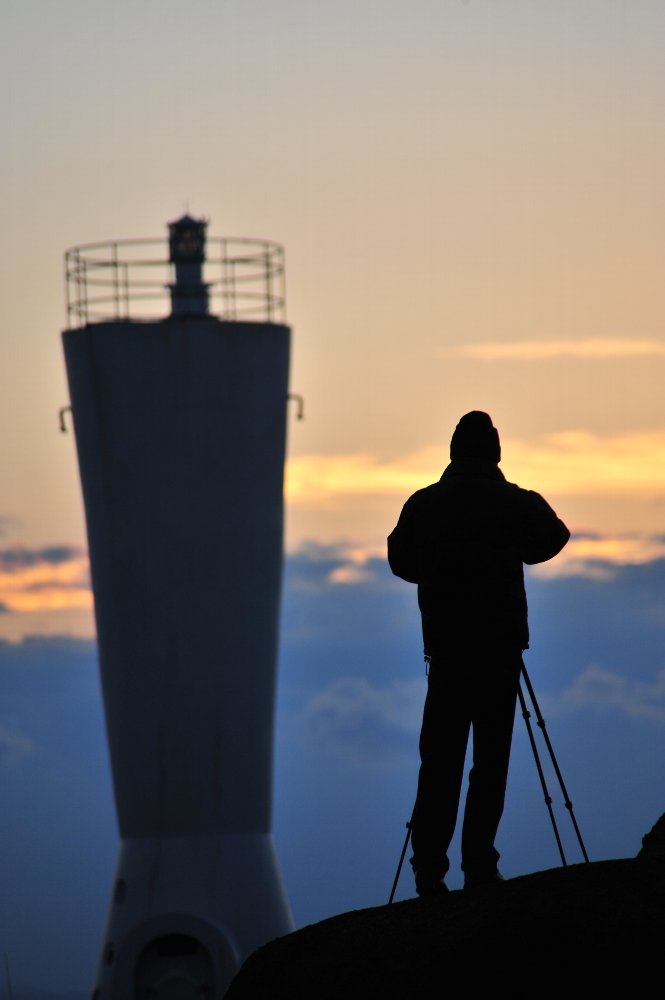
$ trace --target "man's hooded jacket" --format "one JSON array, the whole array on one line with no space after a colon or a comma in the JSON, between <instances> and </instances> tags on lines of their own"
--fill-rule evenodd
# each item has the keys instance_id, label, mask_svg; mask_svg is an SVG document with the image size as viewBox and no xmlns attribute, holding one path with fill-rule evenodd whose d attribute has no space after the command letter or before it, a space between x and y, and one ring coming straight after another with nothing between
<instances>
[{"instance_id":1,"label":"man's hooded jacket","mask_svg":"<svg viewBox=\"0 0 665 1000\"><path fill-rule=\"evenodd\" d=\"M498 435L487 413L473 411L461 418L451 441L451 461L438 482L417 491L406 501L396 526L388 539L388 558L393 574L418 585L418 599L422 620L425 655L433 656L459 644L508 645L524 650L529 646L528 616L523 565L544 562L556 556L570 539L570 531L540 494L508 482L497 466L501 455Z\"/></svg>"}]
</instances>

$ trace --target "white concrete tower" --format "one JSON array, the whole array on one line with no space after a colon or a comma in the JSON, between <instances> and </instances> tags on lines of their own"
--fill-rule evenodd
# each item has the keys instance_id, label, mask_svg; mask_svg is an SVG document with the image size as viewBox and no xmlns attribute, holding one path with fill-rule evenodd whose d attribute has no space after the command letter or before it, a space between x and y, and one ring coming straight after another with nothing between
<instances>
[{"instance_id":1,"label":"white concrete tower","mask_svg":"<svg viewBox=\"0 0 665 1000\"><path fill-rule=\"evenodd\" d=\"M244 959L263 944L294 929L271 833L273 728L283 543L283 470L285 453L290 330L283 322L283 254L278 244L252 240L209 240L206 255L206 223L187 216L170 225L168 261L164 243L145 240L83 246L66 254L69 327L62 335L88 537L103 698L121 845L93 995L96 1000L221 998ZM169 297L172 313L159 320L149 314L151 297ZM209 303L220 302L220 317L209 314Z\"/></svg>"}]
</instances>

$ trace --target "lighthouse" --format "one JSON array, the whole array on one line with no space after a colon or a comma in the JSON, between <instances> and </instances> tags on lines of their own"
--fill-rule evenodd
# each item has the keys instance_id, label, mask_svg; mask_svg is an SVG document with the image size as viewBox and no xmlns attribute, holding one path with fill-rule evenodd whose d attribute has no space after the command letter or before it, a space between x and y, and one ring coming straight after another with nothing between
<instances>
[{"instance_id":1,"label":"lighthouse","mask_svg":"<svg viewBox=\"0 0 665 1000\"><path fill-rule=\"evenodd\" d=\"M93 991L93 1000L222 997L245 958L263 944L294 929L271 831L274 711L283 551L283 490L291 330L284 322L284 250L272 241L207 237L207 221L187 215L168 225L168 240L131 240L73 248L65 253L69 322L62 338L88 541L102 692L120 841L119 853Z\"/></svg>"}]
</instances>

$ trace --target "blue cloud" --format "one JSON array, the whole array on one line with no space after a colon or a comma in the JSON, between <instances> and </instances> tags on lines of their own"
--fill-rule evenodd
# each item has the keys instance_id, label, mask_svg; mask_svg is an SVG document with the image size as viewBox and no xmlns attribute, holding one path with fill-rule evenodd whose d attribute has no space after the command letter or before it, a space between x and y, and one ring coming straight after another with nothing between
<instances>
[{"instance_id":1,"label":"blue cloud","mask_svg":"<svg viewBox=\"0 0 665 1000\"><path fill-rule=\"evenodd\" d=\"M287 889L299 927L342 911L386 902L416 791L418 731L426 684L415 589L392 576L383 558L351 562L343 547L307 547L286 560L284 581L275 746L274 833ZM0 642L0 774L3 786L3 822L0 827L0 939L11 960L17 988L29 981L44 988L89 991L112 881L117 835L95 643L68 637L31 636L19 644ZM639 566L615 566L612 577L528 578L533 647L524 656L593 861L636 854L643 836L665 809L661 763L665 756L665 561L659 560ZM518 715L506 806L498 843L507 877L560 864L525 727ZM408 871L404 872L396 899L414 894ZM562 799L552 774L549 786L558 809ZM450 883L455 888L455 841ZM364 569L346 573L348 565Z\"/></svg>"},{"instance_id":2,"label":"blue cloud","mask_svg":"<svg viewBox=\"0 0 665 1000\"><path fill-rule=\"evenodd\" d=\"M556 713L591 710L608 714L622 714L628 717L638 718L665 727L665 669L659 671L652 682L636 682L616 672L591 665L576 678L571 685L553 697L547 699L548 710Z\"/></svg>"},{"instance_id":3,"label":"blue cloud","mask_svg":"<svg viewBox=\"0 0 665 1000\"><path fill-rule=\"evenodd\" d=\"M111 883L117 837L94 641L60 637L49 638L34 636L18 644L0 642L0 772L3 820L0 826L0 940L10 962L15 996L33 994L26 984L55 991L89 992Z\"/></svg>"},{"instance_id":4,"label":"blue cloud","mask_svg":"<svg viewBox=\"0 0 665 1000\"><path fill-rule=\"evenodd\" d=\"M408 751L410 756L419 729L424 692L424 683L415 681L393 681L378 685L362 677L338 677L338 679L308 699L303 710L305 733L311 747L369 765L394 766Z\"/></svg>"},{"instance_id":5,"label":"blue cloud","mask_svg":"<svg viewBox=\"0 0 665 1000\"><path fill-rule=\"evenodd\" d=\"M0 550L0 570L7 572L17 572L26 568L45 563L52 565L58 565L81 558L85 553L83 549L73 546L60 545L31 549L23 546L15 545Z\"/></svg>"},{"instance_id":6,"label":"blue cloud","mask_svg":"<svg viewBox=\"0 0 665 1000\"><path fill-rule=\"evenodd\" d=\"M20 732L13 729L5 724L0 724L0 765L6 761L21 756L26 753L30 753L33 749L33 744L31 740Z\"/></svg>"}]
</instances>

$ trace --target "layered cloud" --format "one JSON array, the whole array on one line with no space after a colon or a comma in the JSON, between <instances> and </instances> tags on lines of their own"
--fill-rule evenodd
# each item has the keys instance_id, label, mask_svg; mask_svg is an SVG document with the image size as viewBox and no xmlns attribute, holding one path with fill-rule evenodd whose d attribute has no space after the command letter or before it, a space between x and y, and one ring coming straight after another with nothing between
<instances>
[{"instance_id":1,"label":"layered cloud","mask_svg":"<svg viewBox=\"0 0 665 1000\"><path fill-rule=\"evenodd\" d=\"M547 495L574 497L665 497L665 429L652 429L612 435L599 435L580 428L546 435L529 441L505 438L502 442L504 461L502 467L508 479ZM395 498L396 506L409 494L438 478L448 458L441 447L429 447L410 454L383 461L368 452L332 455L301 455L290 458L286 469L286 494L288 503L296 509L302 507L315 508L323 512L346 508L352 500L356 511L362 511L364 505L382 498Z\"/></svg>"},{"instance_id":2,"label":"layered cloud","mask_svg":"<svg viewBox=\"0 0 665 1000\"><path fill-rule=\"evenodd\" d=\"M0 549L0 608L5 612L39 612L78 608L89 609L92 605L87 552L77 547L62 545L39 548L31 548L15 545Z\"/></svg>"},{"instance_id":3,"label":"layered cloud","mask_svg":"<svg viewBox=\"0 0 665 1000\"><path fill-rule=\"evenodd\" d=\"M282 612L275 747L275 840L288 892L301 927L344 909L374 905L388 896L416 786L419 724L426 688L415 588L393 577L383 557L355 546L311 545L287 557ZM18 975L30 975L36 947L49 963L93 970L113 876L117 837L94 641L41 637L17 643L0 642L0 768L6 821L0 831L0 934ZM663 811L661 762L665 744L665 557L616 565L608 577L533 578L527 582L533 643L525 658L593 860L634 854L643 835ZM508 877L558 864L549 828L538 834L545 811L524 724L517 718L507 811L502 826L502 869ZM582 540L598 554L606 541L599 535ZM32 561L25 554L8 556L7 566ZM550 783L558 804L556 779Z\"/></svg>"},{"instance_id":4,"label":"layered cloud","mask_svg":"<svg viewBox=\"0 0 665 1000\"><path fill-rule=\"evenodd\" d=\"M642 565L665 559L665 536L636 533L620 535L585 532L573 535L565 548L554 560L528 567L529 576L545 578L557 576L585 576L600 580L611 579L622 567ZM350 586L375 582L382 576L386 558L386 547L357 546L340 543L335 545L317 545L310 543L292 555L293 559L311 560L313 564L325 561L326 569L320 584L345 585ZM310 578L308 585L313 586Z\"/></svg>"},{"instance_id":5,"label":"layered cloud","mask_svg":"<svg viewBox=\"0 0 665 1000\"><path fill-rule=\"evenodd\" d=\"M289 560L285 598L286 611L282 636L286 686L296 682L299 693L292 706L288 731L300 733L306 747L361 764L383 764L414 753L426 682L420 656L420 624L414 588L392 576L384 558L366 553L363 574L341 575L341 569L357 570L363 556L358 550L311 547ZM624 565L600 559L604 540L599 537L585 540L595 551L597 568L605 565L608 572L560 577L530 577L527 582L533 648L527 655L546 691L542 701L546 714L572 717L589 712L662 726L665 722L665 554ZM290 676L297 663L303 668Z\"/></svg>"},{"instance_id":6,"label":"layered cloud","mask_svg":"<svg viewBox=\"0 0 665 1000\"><path fill-rule=\"evenodd\" d=\"M573 536L563 551L552 561L529 567L529 575L537 577L583 575L601 580L611 578L621 566L640 565L665 558L665 537L636 533L621 535L609 535L585 533Z\"/></svg>"},{"instance_id":7,"label":"layered cloud","mask_svg":"<svg viewBox=\"0 0 665 1000\"><path fill-rule=\"evenodd\" d=\"M423 687L420 681L393 681L389 683L375 683L364 677L346 676L337 679L311 697L304 708L303 713L307 734L311 742L342 758L349 758L364 763L392 764L403 753L405 737L411 747L419 727L422 711Z\"/></svg>"},{"instance_id":8,"label":"layered cloud","mask_svg":"<svg viewBox=\"0 0 665 1000\"><path fill-rule=\"evenodd\" d=\"M456 356L489 362L496 361L510 361L533 362L567 359L599 361L665 357L665 342L647 338L598 338L581 339L523 340L496 342L484 342L446 349L440 354L447 357Z\"/></svg>"},{"instance_id":9,"label":"layered cloud","mask_svg":"<svg viewBox=\"0 0 665 1000\"><path fill-rule=\"evenodd\" d=\"M550 707L557 706L559 711L581 711L592 708L595 712L618 712L630 718L649 720L665 727L665 670L660 670L650 682L637 682L618 672L608 670L596 665L591 665L575 678L574 682L554 699L550 699Z\"/></svg>"},{"instance_id":10,"label":"layered cloud","mask_svg":"<svg viewBox=\"0 0 665 1000\"><path fill-rule=\"evenodd\" d=\"M383 461L368 453L353 453L333 455L302 455L289 458L286 469L286 496L290 503L316 503L324 507L333 506L341 499L348 496L361 497L365 495L402 495L405 490L415 490L427 482L441 461L441 449L427 449L397 460Z\"/></svg>"},{"instance_id":11,"label":"layered cloud","mask_svg":"<svg viewBox=\"0 0 665 1000\"><path fill-rule=\"evenodd\" d=\"M504 452L510 456L510 477L526 485L537 482L539 491L571 496L661 494L665 493L665 428L610 435L599 435L583 430L574 430L544 436L531 443L517 440L506 441Z\"/></svg>"}]
</instances>

